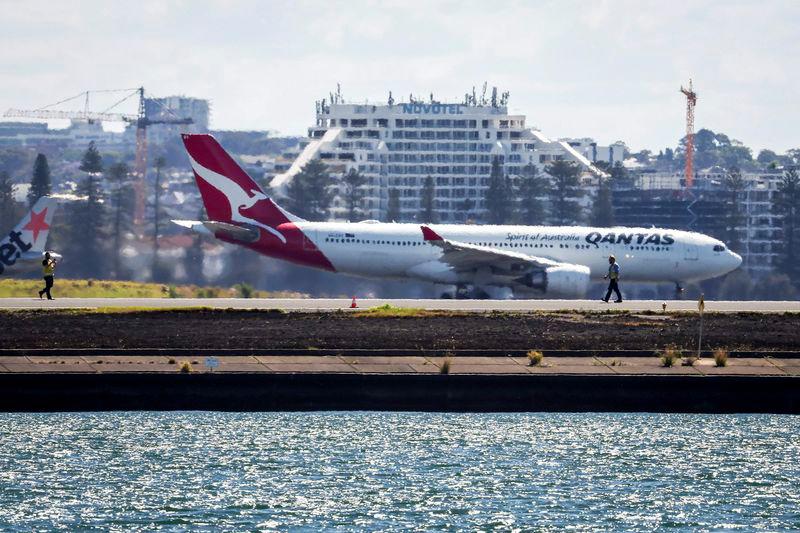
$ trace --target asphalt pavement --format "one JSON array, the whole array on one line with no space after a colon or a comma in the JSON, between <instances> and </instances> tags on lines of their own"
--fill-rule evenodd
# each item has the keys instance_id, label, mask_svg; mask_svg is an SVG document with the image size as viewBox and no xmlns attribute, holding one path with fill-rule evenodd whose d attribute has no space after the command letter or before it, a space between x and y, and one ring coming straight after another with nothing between
<instances>
[{"instance_id":1,"label":"asphalt pavement","mask_svg":"<svg viewBox=\"0 0 800 533\"><path fill-rule=\"evenodd\" d=\"M219 309L280 309L290 311L315 311L350 310L351 299L278 299L200 298L60 298L51 301L28 298L2 298L0 302L0 309L76 309L140 307L145 308L180 308L203 307ZM422 308L431 310L488 311L556 311L569 310L586 311L625 310L633 312L660 311L665 303L667 311L697 311L698 303L694 300L631 300L618 304L592 300L456 300L434 299L359 299L356 303L360 310L385 305L407 308ZM705 312L754 312L767 313L800 312L800 301L705 301Z\"/></svg>"}]
</instances>

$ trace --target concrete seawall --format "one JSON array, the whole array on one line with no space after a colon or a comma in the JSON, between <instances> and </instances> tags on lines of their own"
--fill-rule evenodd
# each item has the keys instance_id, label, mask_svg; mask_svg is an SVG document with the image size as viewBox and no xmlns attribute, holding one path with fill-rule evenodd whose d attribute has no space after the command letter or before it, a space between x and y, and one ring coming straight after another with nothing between
<instances>
[{"instance_id":1,"label":"concrete seawall","mask_svg":"<svg viewBox=\"0 0 800 533\"><path fill-rule=\"evenodd\" d=\"M258 411L287 410L414 410L437 411L639 411L662 412L755 412L800 414L800 379L793 376L719 375L615 375L523 374L350 374L305 372L301 373L67 373L49 372L45 373L0 373L0 411L195 410Z\"/></svg>"}]
</instances>

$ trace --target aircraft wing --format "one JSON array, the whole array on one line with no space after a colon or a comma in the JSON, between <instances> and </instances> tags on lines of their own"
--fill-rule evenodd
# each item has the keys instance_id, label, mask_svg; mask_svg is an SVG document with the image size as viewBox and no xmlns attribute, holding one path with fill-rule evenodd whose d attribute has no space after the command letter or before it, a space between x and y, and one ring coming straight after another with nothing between
<instances>
[{"instance_id":1,"label":"aircraft wing","mask_svg":"<svg viewBox=\"0 0 800 533\"><path fill-rule=\"evenodd\" d=\"M424 240L444 250L440 261L445 262L454 272L468 272L483 268L489 268L494 276L520 277L530 272L543 270L564 264L548 259L508 250L501 250L445 239L440 236L428 226L421 226Z\"/></svg>"},{"instance_id":2,"label":"aircraft wing","mask_svg":"<svg viewBox=\"0 0 800 533\"><path fill-rule=\"evenodd\" d=\"M573 297L583 295L588 287L590 279L590 270L587 266L559 262L514 251L501 250L445 239L427 226L421 226L424 240L442 249L442 254L437 263L448 269L459 281L487 286L505 286L513 289L526 288L553 295Z\"/></svg>"}]
</instances>

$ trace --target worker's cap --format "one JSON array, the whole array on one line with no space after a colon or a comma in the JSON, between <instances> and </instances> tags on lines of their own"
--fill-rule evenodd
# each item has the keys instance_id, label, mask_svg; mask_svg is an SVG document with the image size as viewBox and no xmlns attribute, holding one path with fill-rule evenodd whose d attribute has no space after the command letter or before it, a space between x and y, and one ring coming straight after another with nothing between
<instances>
[{"instance_id":1,"label":"worker's cap","mask_svg":"<svg viewBox=\"0 0 800 533\"><path fill-rule=\"evenodd\" d=\"M609 258L609 259L614 260L616 259L614 255L610 255Z\"/></svg>"}]
</instances>

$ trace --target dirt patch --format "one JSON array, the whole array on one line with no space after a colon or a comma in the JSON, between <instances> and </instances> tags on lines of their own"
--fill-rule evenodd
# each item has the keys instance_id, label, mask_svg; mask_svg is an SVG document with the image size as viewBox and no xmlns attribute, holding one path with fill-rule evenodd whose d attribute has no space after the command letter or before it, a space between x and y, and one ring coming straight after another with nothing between
<instances>
[{"instance_id":1,"label":"dirt patch","mask_svg":"<svg viewBox=\"0 0 800 533\"><path fill-rule=\"evenodd\" d=\"M290 313L262 311L211 310L104 313L71 311L17 311L0 313L0 346L7 348L377 348L428 349L654 349L672 344L680 348L696 348L698 328L697 316L686 314L659 316L659 320L649 320L641 315L584 313L469 313L416 317L359 317L343 312L321 313ZM790 350L800 346L800 314L706 314L704 329L704 348L725 347L729 349Z\"/></svg>"}]
</instances>

